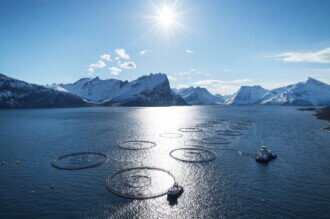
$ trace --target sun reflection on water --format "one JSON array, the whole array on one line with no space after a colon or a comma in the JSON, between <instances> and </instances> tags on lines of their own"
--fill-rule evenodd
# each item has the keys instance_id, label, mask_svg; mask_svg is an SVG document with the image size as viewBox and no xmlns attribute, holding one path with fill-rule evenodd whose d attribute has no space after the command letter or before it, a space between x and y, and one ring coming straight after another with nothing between
<instances>
[{"instance_id":1,"label":"sun reflection on water","mask_svg":"<svg viewBox=\"0 0 330 219\"><path fill-rule=\"evenodd\" d=\"M178 165L177 161L170 157L171 150L184 146L184 140L190 135L179 131L180 128L193 126L192 122L197 115L195 111L190 108L184 107L156 107L154 108L147 108L139 110L138 111L139 116L143 132L145 132L143 135L147 134L148 138L152 139L157 145L157 146L149 150L149 156L147 156L143 162L148 165L154 166L168 170L172 172L173 171L175 175L181 174L182 169L182 165ZM175 138L166 138L159 136L163 133L172 133L179 134L183 137Z\"/></svg>"}]
</instances>

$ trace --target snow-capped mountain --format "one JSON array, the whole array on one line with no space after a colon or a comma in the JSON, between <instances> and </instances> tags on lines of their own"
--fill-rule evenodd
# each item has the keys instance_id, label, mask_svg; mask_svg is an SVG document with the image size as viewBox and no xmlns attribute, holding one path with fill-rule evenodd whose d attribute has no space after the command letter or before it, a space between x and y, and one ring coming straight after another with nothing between
<instances>
[{"instance_id":1,"label":"snow-capped mountain","mask_svg":"<svg viewBox=\"0 0 330 219\"><path fill-rule=\"evenodd\" d=\"M199 87L192 87L179 89L173 90L182 97L188 104L195 105L209 105L220 104L224 102L224 98L219 94L216 95L212 95L207 89Z\"/></svg>"},{"instance_id":2,"label":"snow-capped mountain","mask_svg":"<svg viewBox=\"0 0 330 219\"><path fill-rule=\"evenodd\" d=\"M257 103L259 99L265 95L265 94L269 91L265 89L258 85L254 86L243 86L230 98L226 101L226 104L231 105L253 105Z\"/></svg>"},{"instance_id":3,"label":"snow-capped mountain","mask_svg":"<svg viewBox=\"0 0 330 219\"><path fill-rule=\"evenodd\" d=\"M102 80L101 80L97 77L95 78L83 78L79 80L72 84L63 84L57 85L55 84L51 85L54 89L62 91L66 91L75 94L80 97L91 101L99 102L118 96L120 93L121 88L125 86L128 82L114 79Z\"/></svg>"},{"instance_id":4,"label":"snow-capped mountain","mask_svg":"<svg viewBox=\"0 0 330 219\"><path fill-rule=\"evenodd\" d=\"M0 73L0 108L19 108L64 107L90 106L92 101L94 105L113 106L158 106L181 105L205 105L223 103L225 99L222 95L213 95L204 88L198 87L193 87L176 90L176 89L171 90L166 74L159 73L140 77L135 80L130 82L113 79L103 80L97 78L83 78L72 84L53 84L46 87L29 83L11 78ZM305 82L301 82L272 90L267 90L259 86L243 86L233 95L225 101L226 104L233 105L297 105L330 106L330 85L324 83L312 78L308 78Z\"/></svg>"},{"instance_id":5,"label":"snow-capped mountain","mask_svg":"<svg viewBox=\"0 0 330 219\"><path fill-rule=\"evenodd\" d=\"M92 79L90 78L83 78L72 84L64 84L56 85L57 84L50 85L53 89L70 92L84 99L105 105L139 106L148 106L171 105L186 105L186 103L180 96L175 94L170 88L169 82L166 74L152 74L140 77L132 82L118 80L114 79L102 80L97 77Z\"/></svg>"},{"instance_id":6,"label":"snow-capped mountain","mask_svg":"<svg viewBox=\"0 0 330 219\"><path fill-rule=\"evenodd\" d=\"M110 105L133 106L158 106L181 105L187 105L186 101L180 96L176 94L171 90L168 79L166 74L157 73L159 74L152 74L145 76L140 77L134 81L128 82L122 87L120 88L115 97L114 97L106 101L105 100L103 105Z\"/></svg>"},{"instance_id":7,"label":"snow-capped mountain","mask_svg":"<svg viewBox=\"0 0 330 219\"><path fill-rule=\"evenodd\" d=\"M259 104L264 105L308 105L315 106L330 105L330 85L309 77L305 82L301 82L284 87L278 88L270 91L261 98L258 102Z\"/></svg>"},{"instance_id":8,"label":"snow-capped mountain","mask_svg":"<svg viewBox=\"0 0 330 219\"><path fill-rule=\"evenodd\" d=\"M0 108L37 108L64 107L68 107L87 106L88 104L78 96L65 92L63 92L37 85L14 79L6 76L0 73Z\"/></svg>"}]
</instances>

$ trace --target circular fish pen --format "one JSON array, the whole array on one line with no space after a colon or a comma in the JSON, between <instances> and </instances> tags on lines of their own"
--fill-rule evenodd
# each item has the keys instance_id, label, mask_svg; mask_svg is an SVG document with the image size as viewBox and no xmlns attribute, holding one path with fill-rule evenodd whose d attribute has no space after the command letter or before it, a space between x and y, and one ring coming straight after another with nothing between
<instances>
[{"instance_id":1,"label":"circular fish pen","mask_svg":"<svg viewBox=\"0 0 330 219\"><path fill-rule=\"evenodd\" d=\"M108 157L105 154L97 152L81 152L77 153L72 153L61 156L57 158L52 161L52 166L58 169L69 170L76 170L89 168L98 166L102 165L106 161Z\"/></svg>"},{"instance_id":2,"label":"circular fish pen","mask_svg":"<svg viewBox=\"0 0 330 219\"><path fill-rule=\"evenodd\" d=\"M216 159L216 155L212 152L208 150L204 149L196 148L180 148L178 149L173 150L170 152L170 156L180 161L186 162L197 163L208 162L212 161Z\"/></svg>"},{"instance_id":3,"label":"circular fish pen","mask_svg":"<svg viewBox=\"0 0 330 219\"><path fill-rule=\"evenodd\" d=\"M162 133L158 136L165 138L179 138L183 137L183 135L179 133Z\"/></svg>"},{"instance_id":4,"label":"circular fish pen","mask_svg":"<svg viewBox=\"0 0 330 219\"><path fill-rule=\"evenodd\" d=\"M214 126L214 124L208 123L202 123L198 124L194 127L206 128L210 128Z\"/></svg>"},{"instance_id":5,"label":"circular fish pen","mask_svg":"<svg viewBox=\"0 0 330 219\"><path fill-rule=\"evenodd\" d=\"M227 138L217 137L209 137L207 138L203 138L202 141L203 143L208 144L227 144L231 143Z\"/></svg>"},{"instance_id":6,"label":"circular fish pen","mask_svg":"<svg viewBox=\"0 0 330 219\"><path fill-rule=\"evenodd\" d=\"M227 136L239 136L243 135L243 133L239 131L235 130L226 129L222 130L219 130L215 131L218 135Z\"/></svg>"},{"instance_id":7,"label":"circular fish pen","mask_svg":"<svg viewBox=\"0 0 330 219\"><path fill-rule=\"evenodd\" d=\"M208 124L212 124L216 125L217 124L221 124L225 122L228 122L228 120L224 119L215 119L213 120L207 121Z\"/></svg>"},{"instance_id":8,"label":"circular fish pen","mask_svg":"<svg viewBox=\"0 0 330 219\"><path fill-rule=\"evenodd\" d=\"M184 132L199 132L204 131L202 129L194 127L195 128L179 128L179 131Z\"/></svg>"},{"instance_id":9,"label":"circular fish pen","mask_svg":"<svg viewBox=\"0 0 330 219\"><path fill-rule=\"evenodd\" d=\"M119 148L125 149L128 150L143 150L152 148L156 146L156 144L155 142L140 140L131 140L127 141L124 141L119 143Z\"/></svg>"},{"instance_id":10,"label":"circular fish pen","mask_svg":"<svg viewBox=\"0 0 330 219\"><path fill-rule=\"evenodd\" d=\"M124 169L117 172L110 176L106 180L106 186L109 191L119 196L127 198L140 199L144 199L155 198L166 194L169 188L173 186L175 182L175 178L170 172L163 169L151 167L136 167L134 168Z\"/></svg>"}]
</instances>

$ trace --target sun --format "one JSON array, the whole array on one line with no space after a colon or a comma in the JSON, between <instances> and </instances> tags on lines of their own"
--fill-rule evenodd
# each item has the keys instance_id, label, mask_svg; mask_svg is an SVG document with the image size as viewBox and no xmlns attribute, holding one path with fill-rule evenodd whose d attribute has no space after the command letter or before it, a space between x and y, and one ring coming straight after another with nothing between
<instances>
[{"instance_id":1,"label":"sun","mask_svg":"<svg viewBox=\"0 0 330 219\"><path fill-rule=\"evenodd\" d=\"M164 27L168 27L174 24L175 22L175 12L170 8L166 6L162 7L164 8L159 9L157 17L157 19L160 25Z\"/></svg>"},{"instance_id":2,"label":"sun","mask_svg":"<svg viewBox=\"0 0 330 219\"><path fill-rule=\"evenodd\" d=\"M149 20L152 25L148 34L155 34L161 37L158 39L174 39L181 33L187 30L187 27L182 23L184 20L186 15L186 11L184 11L180 0L166 0L156 3L151 1L150 8L150 15L144 16Z\"/></svg>"}]
</instances>

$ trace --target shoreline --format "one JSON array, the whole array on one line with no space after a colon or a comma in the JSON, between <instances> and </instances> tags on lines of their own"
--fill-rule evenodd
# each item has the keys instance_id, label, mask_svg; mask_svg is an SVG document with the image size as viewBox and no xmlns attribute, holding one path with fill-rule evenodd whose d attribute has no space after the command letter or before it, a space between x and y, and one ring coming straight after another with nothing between
<instances>
[{"instance_id":1,"label":"shoreline","mask_svg":"<svg viewBox=\"0 0 330 219\"><path fill-rule=\"evenodd\" d=\"M329 131L330 131L330 107L326 107L321 109L315 111L315 113L314 114L316 118L321 120L325 120L329 122L323 129Z\"/></svg>"}]
</instances>

